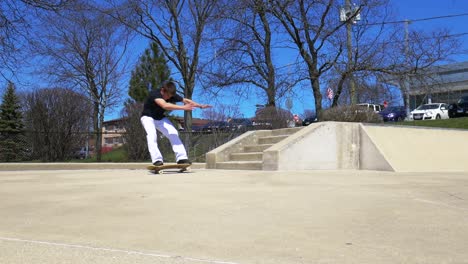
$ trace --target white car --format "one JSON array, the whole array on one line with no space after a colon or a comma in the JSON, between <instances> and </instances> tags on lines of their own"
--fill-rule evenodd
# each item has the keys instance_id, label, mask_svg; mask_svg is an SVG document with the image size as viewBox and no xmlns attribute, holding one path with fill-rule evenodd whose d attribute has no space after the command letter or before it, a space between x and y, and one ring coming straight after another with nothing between
<instances>
[{"instance_id":1,"label":"white car","mask_svg":"<svg viewBox=\"0 0 468 264\"><path fill-rule=\"evenodd\" d=\"M410 115L413 120L424 120L443 119L447 119L449 118L448 111L448 104L442 103L433 103L429 104L425 104L420 106L411 112L411 115Z\"/></svg>"},{"instance_id":2,"label":"white car","mask_svg":"<svg viewBox=\"0 0 468 264\"><path fill-rule=\"evenodd\" d=\"M379 113L382 109L381 105L365 103L360 103L362 104L357 104L357 106L361 109L369 110L375 112L375 113Z\"/></svg>"}]
</instances>

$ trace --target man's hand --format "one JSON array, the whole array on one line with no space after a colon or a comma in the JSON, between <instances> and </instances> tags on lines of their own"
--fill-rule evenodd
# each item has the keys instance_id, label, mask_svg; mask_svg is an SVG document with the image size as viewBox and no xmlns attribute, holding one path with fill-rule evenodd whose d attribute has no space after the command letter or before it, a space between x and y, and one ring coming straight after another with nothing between
<instances>
[{"instance_id":1,"label":"man's hand","mask_svg":"<svg viewBox=\"0 0 468 264\"><path fill-rule=\"evenodd\" d=\"M206 104L200 104L193 102L189 103L186 105L190 105L194 107L200 108L201 109L210 108L213 106Z\"/></svg>"},{"instance_id":2,"label":"man's hand","mask_svg":"<svg viewBox=\"0 0 468 264\"><path fill-rule=\"evenodd\" d=\"M187 111L191 111L196 108L196 106L192 104L186 104L182 106L183 110Z\"/></svg>"},{"instance_id":3,"label":"man's hand","mask_svg":"<svg viewBox=\"0 0 468 264\"><path fill-rule=\"evenodd\" d=\"M193 101L189 99L185 98L184 97L183 102L186 105L190 105L194 107L197 107L203 109L207 108L211 108L213 106L206 104L200 104ZM193 110L193 109L194 108L190 109Z\"/></svg>"},{"instance_id":4,"label":"man's hand","mask_svg":"<svg viewBox=\"0 0 468 264\"><path fill-rule=\"evenodd\" d=\"M203 109L210 108L213 106L206 104L201 104L203 105L199 105L199 108Z\"/></svg>"}]
</instances>

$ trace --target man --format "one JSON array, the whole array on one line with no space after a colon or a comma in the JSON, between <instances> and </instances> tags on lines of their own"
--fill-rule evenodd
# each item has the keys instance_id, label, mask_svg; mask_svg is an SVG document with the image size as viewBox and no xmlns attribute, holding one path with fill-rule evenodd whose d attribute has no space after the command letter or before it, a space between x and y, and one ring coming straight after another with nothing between
<instances>
[{"instance_id":1,"label":"man","mask_svg":"<svg viewBox=\"0 0 468 264\"><path fill-rule=\"evenodd\" d=\"M189 99L184 98L176 94L176 86L173 82L169 81L164 83L161 89L151 91L144 104L141 120L141 122L147 134L147 142L153 165L158 166L163 165L163 158L157 143L157 131L161 132L164 136L168 138L171 144L176 157L177 164L192 164L189 160L184 146L179 137L177 130L165 115L165 111L179 110L190 111L198 107L202 109L212 107L209 105L201 105ZM176 102L183 102L184 105L177 105Z\"/></svg>"}]
</instances>

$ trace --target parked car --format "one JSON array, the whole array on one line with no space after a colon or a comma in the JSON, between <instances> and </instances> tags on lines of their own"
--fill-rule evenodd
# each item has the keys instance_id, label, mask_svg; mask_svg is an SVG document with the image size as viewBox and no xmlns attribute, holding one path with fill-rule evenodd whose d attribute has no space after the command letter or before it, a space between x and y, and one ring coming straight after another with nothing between
<instances>
[{"instance_id":1,"label":"parked car","mask_svg":"<svg viewBox=\"0 0 468 264\"><path fill-rule=\"evenodd\" d=\"M458 117L463 116L468 116L468 95L464 95L456 102L458 103L451 104L449 105L448 112L450 118Z\"/></svg>"},{"instance_id":2,"label":"parked car","mask_svg":"<svg viewBox=\"0 0 468 264\"><path fill-rule=\"evenodd\" d=\"M306 118L302 121L302 124L303 126L307 126L315 122L318 122L318 120L316 116L310 116Z\"/></svg>"},{"instance_id":3,"label":"parked car","mask_svg":"<svg viewBox=\"0 0 468 264\"><path fill-rule=\"evenodd\" d=\"M76 159L85 159L87 155L86 154L86 150L83 146L82 148L78 149L73 152L73 158Z\"/></svg>"},{"instance_id":4,"label":"parked car","mask_svg":"<svg viewBox=\"0 0 468 264\"><path fill-rule=\"evenodd\" d=\"M405 107L403 106L391 106L382 110L379 114L382 118L384 122L391 121L403 121L406 117L407 116Z\"/></svg>"},{"instance_id":5,"label":"parked car","mask_svg":"<svg viewBox=\"0 0 468 264\"><path fill-rule=\"evenodd\" d=\"M227 122L230 129L230 130L235 131L245 131L253 129L253 123L251 119L247 118L231 118L233 119L228 119L228 122Z\"/></svg>"},{"instance_id":6,"label":"parked car","mask_svg":"<svg viewBox=\"0 0 468 264\"><path fill-rule=\"evenodd\" d=\"M447 119L449 118L448 111L448 104L442 103L432 103L430 104L425 104L420 106L411 112L411 118L414 120L421 120L442 119Z\"/></svg>"},{"instance_id":7,"label":"parked car","mask_svg":"<svg viewBox=\"0 0 468 264\"><path fill-rule=\"evenodd\" d=\"M362 103L360 104L356 104L359 108L375 112L376 113L380 112L382 110L382 106L377 104Z\"/></svg>"},{"instance_id":8,"label":"parked car","mask_svg":"<svg viewBox=\"0 0 468 264\"><path fill-rule=\"evenodd\" d=\"M229 130L229 126L227 122L225 121L211 121L202 127L201 131L206 132L212 132L219 131L219 132L223 131L227 131Z\"/></svg>"}]
</instances>

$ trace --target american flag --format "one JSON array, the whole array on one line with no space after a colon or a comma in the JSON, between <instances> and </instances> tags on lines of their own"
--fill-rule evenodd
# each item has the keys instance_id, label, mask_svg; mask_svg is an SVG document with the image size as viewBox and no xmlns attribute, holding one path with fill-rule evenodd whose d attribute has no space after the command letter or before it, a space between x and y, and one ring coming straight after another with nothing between
<instances>
[{"instance_id":1,"label":"american flag","mask_svg":"<svg viewBox=\"0 0 468 264\"><path fill-rule=\"evenodd\" d=\"M327 98L331 100L332 98L333 100L334 94L334 93L332 89L331 88L327 88L326 94Z\"/></svg>"}]
</instances>

